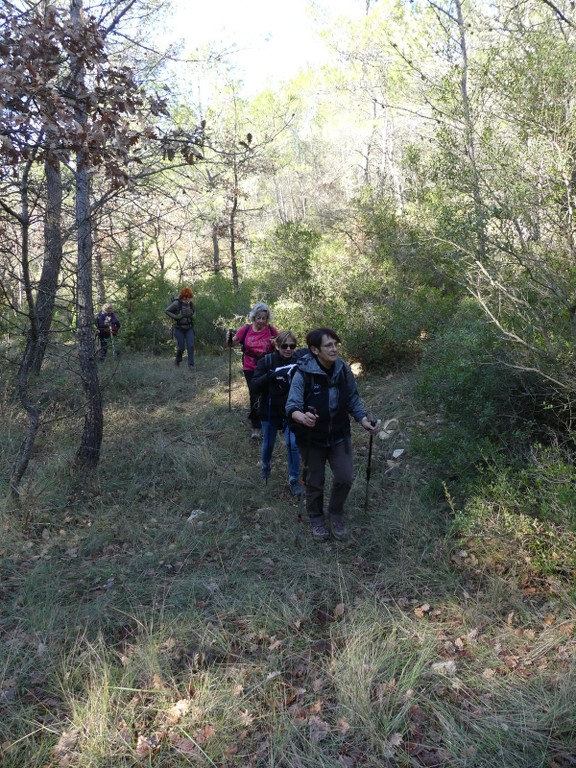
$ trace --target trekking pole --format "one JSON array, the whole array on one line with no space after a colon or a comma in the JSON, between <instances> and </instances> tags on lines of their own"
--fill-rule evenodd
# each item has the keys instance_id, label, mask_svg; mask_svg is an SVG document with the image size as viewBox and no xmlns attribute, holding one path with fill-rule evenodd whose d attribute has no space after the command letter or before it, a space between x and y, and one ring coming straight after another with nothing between
<instances>
[{"instance_id":1,"label":"trekking pole","mask_svg":"<svg viewBox=\"0 0 576 768\"><path fill-rule=\"evenodd\" d=\"M108 324L108 326L110 334L110 340L111 346L112 356L115 357L116 353L114 336L113 329L111 324Z\"/></svg>"},{"instance_id":2,"label":"trekking pole","mask_svg":"<svg viewBox=\"0 0 576 768\"><path fill-rule=\"evenodd\" d=\"M371 471L371 463L374 433L371 431L369 441L369 448L367 465L366 472L366 486L365 495L364 510L366 511L368 506L369 492L369 486ZM371 419L370 423L372 427L375 427L378 421Z\"/></svg>"},{"instance_id":3,"label":"trekking pole","mask_svg":"<svg viewBox=\"0 0 576 768\"><path fill-rule=\"evenodd\" d=\"M228 332L227 341L229 349L229 357L228 364L229 362L228 391L228 411L231 412L231 393L232 371L232 346L233 330L229 328Z\"/></svg>"},{"instance_id":4,"label":"trekking pole","mask_svg":"<svg viewBox=\"0 0 576 768\"><path fill-rule=\"evenodd\" d=\"M270 441L273 428L271 414L271 395L269 390L268 403L268 421L267 440L264 435L265 429L262 430L263 440L261 452L262 458L262 467L266 485L267 485L270 472L272 450L270 448Z\"/></svg>"}]
</instances>

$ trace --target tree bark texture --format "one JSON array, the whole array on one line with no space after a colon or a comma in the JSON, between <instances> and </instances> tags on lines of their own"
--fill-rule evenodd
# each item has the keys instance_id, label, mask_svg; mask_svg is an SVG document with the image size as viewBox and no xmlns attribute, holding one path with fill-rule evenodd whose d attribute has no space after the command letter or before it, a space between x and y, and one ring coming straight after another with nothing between
<instances>
[{"instance_id":1,"label":"tree bark texture","mask_svg":"<svg viewBox=\"0 0 576 768\"><path fill-rule=\"evenodd\" d=\"M47 193L47 202L44 225L44 232L45 250L41 276L38 287L36 308L38 335L36 347L32 362L32 370L39 375L49 341L52 326L59 274L63 255L62 221L62 184L60 164L56 157L52 157L44 164Z\"/></svg>"},{"instance_id":2,"label":"tree bark texture","mask_svg":"<svg viewBox=\"0 0 576 768\"><path fill-rule=\"evenodd\" d=\"M80 444L76 454L75 465L80 468L95 468L99 462L103 431L103 415L102 398L94 353L94 318L92 288L92 236L91 227L89 159L86 150L79 150L76 156L75 186L76 202L78 306L77 311L78 324L77 333L81 377L86 400L83 431ZM85 73L81 61L71 60L76 95L85 92ZM71 14L75 25L82 26L82 0L71 0ZM80 125L86 125L87 119L86 109L83 100L77 97L76 119Z\"/></svg>"}]
</instances>

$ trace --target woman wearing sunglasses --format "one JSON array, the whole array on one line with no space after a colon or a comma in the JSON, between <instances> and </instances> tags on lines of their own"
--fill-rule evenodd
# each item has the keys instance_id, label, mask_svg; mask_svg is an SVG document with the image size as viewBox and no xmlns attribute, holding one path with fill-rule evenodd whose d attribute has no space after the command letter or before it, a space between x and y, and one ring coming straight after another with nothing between
<instances>
[{"instance_id":1,"label":"woman wearing sunglasses","mask_svg":"<svg viewBox=\"0 0 576 768\"><path fill-rule=\"evenodd\" d=\"M339 356L340 337L333 329L324 327L308 332L306 339L310 355L305 356L299 363L292 381L286 405L286 414L292 425L303 457L306 488L306 507L312 528L312 536L317 541L327 541L330 537L324 513L324 493L326 462L331 467L333 478L327 511L334 539L345 540L350 537L344 521L344 505L354 480L350 420L350 415L368 431L374 433L376 428L367 416L358 393L354 377L349 367Z\"/></svg>"},{"instance_id":2,"label":"woman wearing sunglasses","mask_svg":"<svg viewBox=\"0 0 576 768\"><path fill-rule=\"evenodd\" d=\"M262 426L262 443L261 450L263 479L268 480L271 467L271 459L278 431L284 431L288 457L289 485L293 495L298 496L303 492L299 482L299 453L293 432L289 429L285 413L285 407L291 381L296 365L296 361L308 351L303 349L297 351L297 339L291 331L281 331L274 340L275 350L259 360L252 381L253 392L259 397L259 415Z\"/></svg>"}]
</instances>

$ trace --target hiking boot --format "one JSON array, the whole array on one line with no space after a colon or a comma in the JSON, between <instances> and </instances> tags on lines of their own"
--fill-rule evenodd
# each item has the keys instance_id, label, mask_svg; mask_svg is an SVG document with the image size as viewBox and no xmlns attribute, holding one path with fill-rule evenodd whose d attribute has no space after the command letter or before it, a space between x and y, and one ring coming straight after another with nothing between
<instances>
[{"instance_id":1,"label":"hiking boot","mask_svg":"<svg viewBox=\"0 0 576 768\"><path fill-rule=\"evenodd\" d=\"M330 540L330 534L326 527L324 523L317 523L312 525L312 538L316 541L321 542Z\"/></svg>"},{"instance_id":2,"label":"hiking boot","mask_svg":"<svg viewBox=\"0 0 576 768\"><path fill-rule=\"evenodd\" d=\"M345 541L349 539L349 532L344 523L342 519L331 519L331 525L332 533L335 539L339 541Z\"/></svg>"},{"instance_id":3,"label":"hiking boot","mask_svg":"<svg viewBox=\"0 0 576 768\"><path fill-rule=\"evenodd\" d=\"M293 496L297 497L301 496L304 492L304 490L297 479L289 480L289 485L291 493Z\"/></svg>"},{"instance_id":4,"label":"hiking boot","mask_svg":"<svg viewBox=\"0 0 576 768\"><path fill-rule=\"evenodd\" d=\"M257 440L260 439L261 435L261 433L260 429L254 428L251 433L251 439Z\"/></svg>"},{"instance_id":5,"label":"hiking boot","mask_svg":"<svg viewBox=\"0 0 576 768\"><path fill-rule=\"evenodd\" d=\"M183 353L182 351L178 351L176 354L175 363L176 366L179 366L181 362L183 357Z\"/></svg>"}]
</instances>

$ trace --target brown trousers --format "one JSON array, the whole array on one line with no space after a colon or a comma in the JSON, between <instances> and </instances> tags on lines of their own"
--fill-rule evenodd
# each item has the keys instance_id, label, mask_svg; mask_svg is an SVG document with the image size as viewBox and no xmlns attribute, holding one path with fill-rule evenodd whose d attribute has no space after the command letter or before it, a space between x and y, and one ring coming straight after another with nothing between
<instances>
[{"instance_id":1,"label":"brown trousers","mask_svg":"<svg viewBox=\"0 0 576 768\"><path fill-rule=\"evenodd\" d=\"M300 446L301 458L304 466L307 460L306 483L306 509L311 522L316 524L324 521L324 495L326 463L329 464L333 477L327 512L330 519L342 519L344 515L344 505L350 491L354 478L351 440L348 435L344 440L331 447Z\"/></svg>"}]
</instances>

